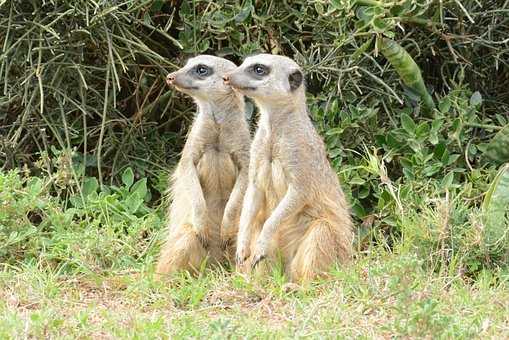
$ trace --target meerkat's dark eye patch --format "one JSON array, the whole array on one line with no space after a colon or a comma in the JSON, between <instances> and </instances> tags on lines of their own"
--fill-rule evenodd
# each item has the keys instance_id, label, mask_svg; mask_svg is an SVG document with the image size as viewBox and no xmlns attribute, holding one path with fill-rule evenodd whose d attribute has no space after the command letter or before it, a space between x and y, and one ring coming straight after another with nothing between
<instances>
[{"instance_id":1,"label":"meerkat's dark eye patch","mask_svg":"<svg viewBox=\"0 0 509 340\"><path fill-rule=\"evenodd\" d=\"M192 73L200 78L204 78L209 76L213 74L213 69L203 64L199 64L192 68L191 71Z\"/></svg>"},{"instance_id":2,"label":"meerkat's dark eye patch","mask_svg":"<svg viewBox=\"0 0 509 340\"><path fill-rule=\"evenodd\" d=\"M293 72L288 76L289 86L290 84L290 89L292 92L299 88L303 82L303 75L301 71L297 70Z\"/></svg>"},{"instance_id":3,"label":"meerkat's dark eye patch","mask_svg":"<svg viewBox=\"0 0 509 340\"><path fill-rule=\"evenodd\" d=\"M268 75L270 73L270 69L268 66L260 64L253 64L255 65L251 65L248 69L248 71L258 78L261 78Z\"/></svg>"}]
</instances>

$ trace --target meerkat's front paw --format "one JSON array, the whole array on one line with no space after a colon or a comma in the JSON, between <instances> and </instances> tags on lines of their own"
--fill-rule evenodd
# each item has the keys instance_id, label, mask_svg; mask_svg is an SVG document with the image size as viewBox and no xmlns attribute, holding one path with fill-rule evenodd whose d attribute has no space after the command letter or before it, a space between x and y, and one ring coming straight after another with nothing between
<instances>
[{"instance_id":1,"label":"meerkat's front paw","mask_svg":"<svg viewBox=\"0 0 509 340\"><path fill-rule=\"evenodd\" d=\"M253 269L262 261L267 257L267 244L263 242L257 242L253 254L252 259L251 266Z\"/></svg>"},{"instance_id":2,"label":"meerkat's front paw","mask_svg":"<svg viewBox=\"0 0 509 340\"><path fill-rule=\"evenodd\" d=\"M250 255L250 253L248 247L242 245L238 245L236 253L236 262L238 266L242 266L247 259Z\"/></svg>"}]
</instances>

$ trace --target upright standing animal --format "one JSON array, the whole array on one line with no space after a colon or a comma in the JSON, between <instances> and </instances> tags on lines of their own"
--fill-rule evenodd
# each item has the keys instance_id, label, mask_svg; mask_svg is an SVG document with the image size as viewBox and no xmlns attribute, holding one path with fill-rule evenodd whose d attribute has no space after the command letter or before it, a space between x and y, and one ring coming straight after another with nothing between
<instances>
[{"instance_id":1,"label":"upright standing animal","mask_svg":"<svg viewBox=\"0 0 509 340\"><path fill-rule=\"evenodd\" d=\"M286 57L266 54L260 54L246 59L241 66L224 77L225 83L254 100L260 111L259 124L250 151L249 183L242 209L236 256L238 264L243 268L249 264L253 267L266 257L273 258L279 254L283 258L287 273L293 281L308 281L326 273L335 262L345 263L351 258L353 237L352 224L348 206L338 180L327 159L324 143L316 131L308 115L302 71L294 61Z\"/></svg>"},{"instance_id":2,"label":"upright standing animal","mask_svg":"<svg viewBox=\"0 0 509 340\"><path fill-rule=\"evenodd\" d=\"M247 186L249 159L250 133L245 116L244 97L223 83L222 75L235 69L237 65L225 59L207 55L200 55L189 60L183 68L167 76L167 83L193 98L198 106L198 110L183 150L181 158L173 174L171 189L172 202L169 211L169 229L167 239L162 249L156 269L157 274L169 274L179 270L198 271L204 260L208 257L214 262L222 261L230 251L233 259L235 240L243 197ZM224 249L228 242L233 242L229 249Z\"/></svg>"}]
</instances>

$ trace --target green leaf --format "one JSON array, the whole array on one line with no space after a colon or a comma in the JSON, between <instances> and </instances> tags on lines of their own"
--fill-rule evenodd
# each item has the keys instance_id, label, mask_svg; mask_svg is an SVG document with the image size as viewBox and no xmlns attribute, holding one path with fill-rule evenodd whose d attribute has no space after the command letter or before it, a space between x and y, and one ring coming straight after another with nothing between
<instances>
[{"instance_id":1,"label":"green leaf","mask_svg":"<svg viewBox=\"0 0 509 340\"><path fill-rule=\"evenodd\" d=\"M427 166L423 168L422 172L425 176L430 177L437 173L442 167L442 164L437 162L431 165Z\"/></svg>"},{"instance_id":2,"label":"green leaf","mask_svg":"<svg viewBox=\"0 0 509 340\"><path fill-rule=\"evenodd\" d=\"M234 18L235 22L237 23L241 23L245 21L250 15L253 10L254 12L254 8L251 0L247 0L244 5L240 11Z\"/></svg>"},{"instance_id":3,"label":"green leaf","mask_svg":"<svg viewBox=\"0 0 509 340\"><path fill-rule=\"evenodd\" d=\"M450 156L446 165L450 166L451 165L457 161L460 156L460 154L454 154L450 155Z\"/></svg>"},{"instance_id":4,"label":"green leaf","mask_svg":"<svg viewBox=\"0 0 509 340\"><path fill-rule=\"evenodd\" d=\"M69 200L73 207L80 209L84 208L83 200L78 196L73 196L69 198Z\"/></svg>"},{"instance_id":5,"label":"green leaf","mask_svg":"<svg viewBox=\"0 0 509 340\"><path fill-rule=\"evenodd\" d=\"M351 60L355 60L361 55L366 52L371 45L372 43L372 39L369 39L359 47L351 56Z\"/></svg>"},{"instance_id":6,"label":"green leaf","mask_svg":"<svg viewBox=\"0 0 509 340\"><path fill-rule=\"evenodd\" d=\"M440 101L438 105L439 111L444 114L449 112L451 106L451 102L449 98L447 97L446 97L441 100Z\"/></svg>"},{"instance_id":7,"label":"green leaf","mask_svg":"<svg viewBox=\"0 0 509 340\"><path fill-rule=\"evenodd\" d=\"M452 185L454 178L454 172L450 172L442 179L441 184L441 188L448 188Z\"/></svg>"},{"instance_id":8,"label":"green leaf","mask_svg":"<svg viewBox=\"0 0 509 340\"><path fill-rule=\"evenodd\" d=\"M134 174L132 169L130 168L132 167L127 167L124 171L122 175L122 180L123 184L127 187L128 190L131 187L134 182Z\"/></svg>"},{"instance_id":9,"label":"green leaf","mask_svg":"<svg viewBox=\"0 0 509 340\"><path fill-rule=\"evenodd\" d=\"M485 232L484 239L487 246L501 246L507 244L508 221L509 215L509 162L500 169L486 194L482 207L485 227L484 232Z\"/></svg>"},{"instance_id":10,"label":"green leaf","mask_svg":"<svg viewBox=\"0 0 509 340\"><path fill-rule=\"evenodd\" d=\"M143 198L141 198L137 195L136 194L132 194L127 197L123 203L124 208L129 212L133 214L138 210L143 203Z\"/></svg>"},{"instance_id":11,"label":"green leaf","mask_svg":"<svg viewBox=\"0 0 509 340\"><path fill-rule=\"evenodd\" d=\"M150 192L147 188L147 179L143 178L135 183L132 187L129 194L122 203L125 210L132 214L137 213L141 213L149 211L150 209L143 205L146 199L150 199Z\"/></svg>"},{"instance_id":12,"label":"green leaf","mask_svg":"<svg viewBox=\"0 0 509 340\"><path fill-rule=\"evenodd\" d=\"M332 128L326 131L326 135L328 136L337 135L341 135L343 133L344 129L345 128L338 127L334 127L336 128Z\"/></svg>"},{"instance_id":13,"label":"green leaf","mask_svg":"<svg viewBox=\"0 0 509 340\"><path fill-rule=\"evenodd\" d=\"M356 176L351 179L350 179L348 183L351 185L363 185L366 181L363 179L357 176Z\"/></svg>"},{"instance_id":14,"label":"green leaf","mask_svg":"<svg viewBox=\"0 0 509 340\"><path fill-rule=\"evenodd\" d=\"M509 161L509 125L507 125L502 129L501 129L485 147L484 154L491 159L502 163Z\"/></svg>"},{"instance_id":15,"label":"green leaf","mask_svg":"<svg viewBox=\"0 0 509 340\"><path fill-rule=\"evenodd\" d=\"M82 193L84 197L87 197L94 192L96 192L99 186L97 179L94 177L87 177L83 182L82 189Z\"/></svg>"},{"instance_id":16,"label":"green leaf","mask_svg":"<svg viewBox=\"0 0 509 340\"><path fill-rule=\"evenodd\" d=\"M480 92L477 91L473 93L470 99L470 105L473 106L477 106L481 105L483 100L481 95Z\"/></svg>"},{"instance_id":17,"label":"green leaf","mask_svg":"<svg viewBox=\"0 0 509 340\"><path fill-rule=\"evenodd\" d=\"M425 137L429 136L429 132L430 128L429 124L426 122L424 122L420 124L419 125L416 129L416 136L421 137Z\"/></svg>"},{"instance_id":18,"label":"green leaf","mask_svg":"<svg viewBox=\"0 0 509 340\"><path fill-rule=\"evenodd\" d=\"M147 194L147 179L145 178L138 180L132 187L130 191L132 193L131 194L135 195L142 199L144 199Z\"/></svg>"},{"instance_id":19,"label":"green leaf","mask_svg":"<svg viewBox=\"0 0 509 340\"><path fill-rule=\"evenodd\" d=\"M358 192L358 198L360 199L364 199L368 197L370 193L370 187L368 186L361 186Z\"/></svg>"},{"instance_id":20,"label":"green leaf","mask_svg":"<svg viewBox=\"0 0 509 340\"><path fill-rule=\"evenodd\" d=\"M360 203L356 203L358 204L354 204L352 208L352 211L355 216L360 218L366 215L365 209L364 209Z\"/></svg>"},{"instance_id":21,"label":"green leaf","mask_svg":"<svg viewBox=\"0 0 509 340\"><path fill-rule=\"evenodd\" d=\"M330 3L331 6L336 9L343 9L344 7L341 1L339 0L331 0Z\"/></svg>"},{"instance_id":22,"label":"green leaf","mask_svg":"<svg viewBox=\"0 0 509 340\"><path fill-rule=\"evenodd\" d=\"M393 31L387 30L384 33L383 31L383 35L387 37L387 38L394 39L395 35L395 33Z\"/></svg>"},{"instance_id":23,"label":"green leaf","mask_svg":"<svg viewBox=\"0 0 509 340\"><path fill-rule=\"evenodd\" d=\"M340 148L331 148L328 153L330 158L333 159L341 155L342 151L342 149Z\"/></svg>"},{"instance_id":24,"label":"green leaf","mask_svg":"<svg viewBox=\"0 0 509 340\"><path fill-rule=\"evenodd\" d=\"M404 84L410 88L419 95L428 111L435 108L435 104L424 83L421 71L419 67L414 60L406 50L394 40L384 38L380 40L380 51L394 68L400 77Z\"/></svg>"},{"instance_id":25,"label":"green leaf","mask_svg":"<svg viewBox=\"0 0 509 340\"><path fill-rule=\"evenodd\" d=\"M206 39L199 42L198 43L196 47L198 51L200 51L202 53L209 49L210 43L210 41Z\"/></svg>"},{"instance_id":26,"label":"green leaf","mask_svg":"<svg viewBox=\"0 0 509 340\"><path fill-rule=\"evenodd\" d=\"M446 148L443 153L441 158L441 162L445 165L448 165L449 159L449 152Z\"/></svg>"},{"instance_id":27,"label":"green leaf","mask_svg":"<svg viewBox=\"0 0 509 340\"><path fill-rule=\"evenodd\" d=\"M44 187L42 179L41 179L37 177L31 177L27 182L27 188L29 193L31 197L35 198L36 196L40 195Z\"/></svg>"},{"instance_id":28,"label":"green leaf","mask_svg":"<svg viewBox=\"0 0 509 340\"><path fill-rule=\"evenodd\" d=\"M400 160L401 165L405 168L412 168L413 166L413 162L409 159L404 157L403 156Z\"/></svg>"},{"instance_id":29,"label":"green leaf","mask_svg":"<svg viewBox=\"0 0 509 340\"><path fill-rule=\"evenodd\" d=\"M357 18L367 23L368 22L372 20L374 14L373 9L368 7L361 6L357 8L356 13Z\"/></svg>"},{"instance_id":30,"label":"green leaf","mask_svg":"<svg viewBox=\"0 0 509 340\"><path fill-rule=\"evenodd\" d=\"M430 131L429 138L429 142L433 145L437 145L439 143L439 139L437 133L433 131L431 133Z\"/></svg>"},{"instance_id":31,"label":"green leaf","mask_svg":"<svg viewBox=\"0 0 509 340\"><path fill-rule=\"evenodd\" d=\"M409 115L405 113L402 113L401 118L401 122L402 126L406 132L413 135L415 131L416 127L415 123Z\"/></svg>"},{"instance_id":32,"label":"green leaf","mask_svg":"<svg viewBox=\"0 0 509 340\"><path fill-rule=\"evenodd\" d=\"M162 8L165 2L166 1L160 0L156 0L152 3L151 10L153 12L157 12L161 11Z\"/></svg>"},{"instance_id":33,"label":"green leaf","mask_svg":"<svg viewBox=\"0 0 509 340\"><path fill-rule=\"evenodd\" d=\"M386 21L386 20L380 18L376 18L372 21L372 25L376 32L383 32L390 26Z\"/></svg>"}]
</instances>

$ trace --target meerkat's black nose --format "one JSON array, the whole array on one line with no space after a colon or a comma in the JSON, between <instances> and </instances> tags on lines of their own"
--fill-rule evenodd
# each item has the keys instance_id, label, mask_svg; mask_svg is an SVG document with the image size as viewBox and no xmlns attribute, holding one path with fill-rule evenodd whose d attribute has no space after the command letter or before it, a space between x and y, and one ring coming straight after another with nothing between
<instances>
[{"instance_id":1,"label":"meerkat's black nose","mask_svg":"<svg viewBox=\"0 0 509 340\"><path fill-rule=\"evenodd\" d=\"M230 85L230 77L227 75L225 75L221 78L223 78L224 83L228 85L229 83Z\"/></svg>"},{"instance_id":2,"label":"meerkat's black nose","mask_svg":"<svg viewBox=\"0 0 509 340\"><path fill-rule=\"evenodd\" d=\"M168 74L166 78L166 82L168 85L172 85L175 80L175 76L174 73L170 73L172 74Z\"/></svg>"}]
</instances>

